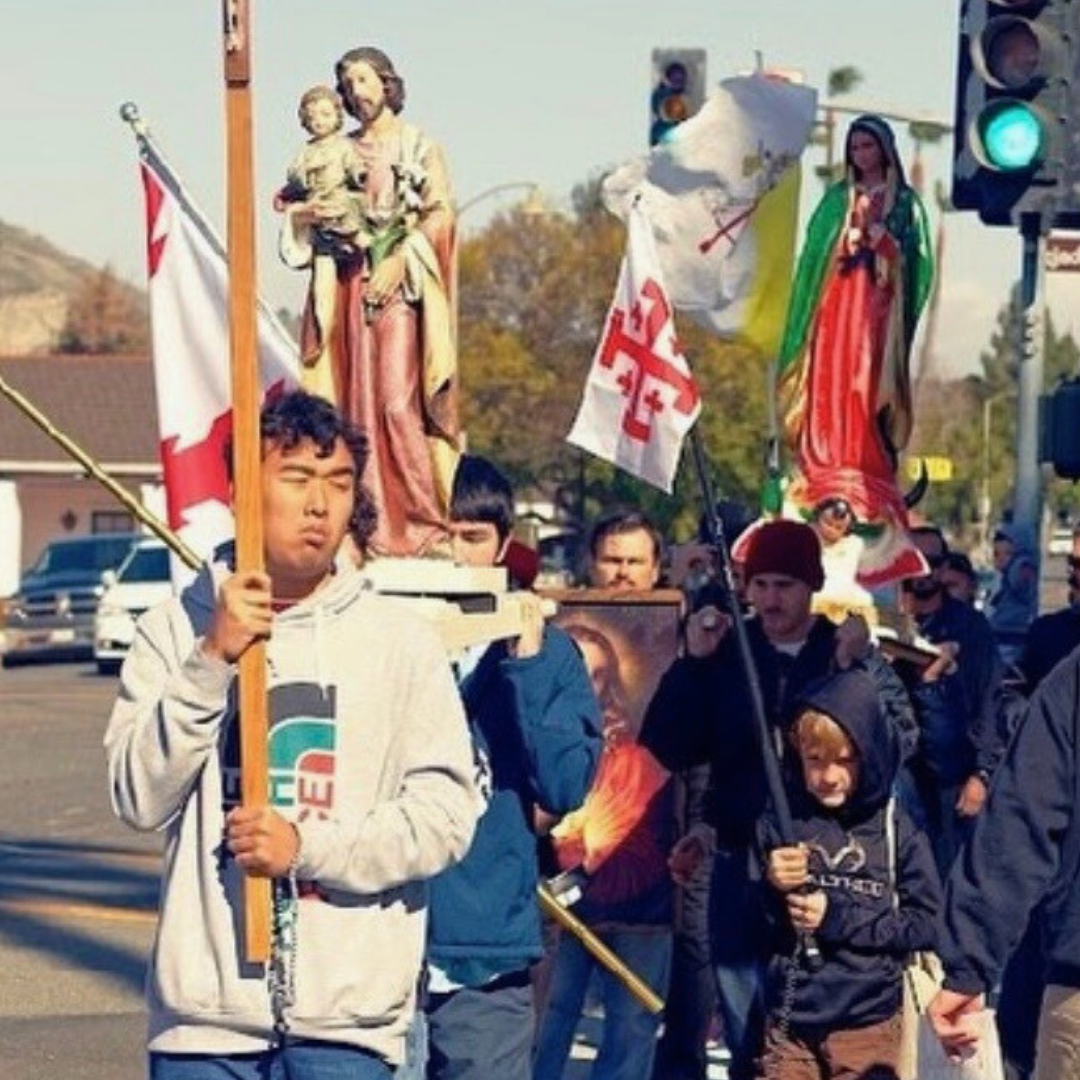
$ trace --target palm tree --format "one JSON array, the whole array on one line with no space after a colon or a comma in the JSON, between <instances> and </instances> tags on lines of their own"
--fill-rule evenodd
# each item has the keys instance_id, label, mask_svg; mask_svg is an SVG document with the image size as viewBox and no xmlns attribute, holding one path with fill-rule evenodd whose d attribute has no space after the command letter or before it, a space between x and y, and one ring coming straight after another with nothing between
<instances>
[{"instance_id":1,"label":"palm tree","mask_svg":"<svg viewBox=\"0 0 1080 1080\"><path fill-rule=\"evenodd\" d=\"M826 149L826 163L815 170L826 186L836 180L836 170L834 146L835 112L826 106L824 110L823 131L822 139ZM864 77L860 70L850 65L830 70L827 75L826 87L829 100L841 95L848 94L862 82Z\"/></svg>"}]
</instances>

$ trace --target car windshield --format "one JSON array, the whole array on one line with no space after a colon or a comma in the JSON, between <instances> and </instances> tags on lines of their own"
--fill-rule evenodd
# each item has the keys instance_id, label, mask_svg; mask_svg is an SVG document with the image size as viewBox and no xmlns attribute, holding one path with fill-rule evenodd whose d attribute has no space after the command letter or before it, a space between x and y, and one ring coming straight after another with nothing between
<instances>
[{"instance_id":1,"label":"car windshield","mask_svg":"<svg viewBox=\"0 0 1080 1080\"><path fill-rule=\"evenodd\" d=\"M49 544L29 572L34 575L57 574L68 572L98 573L117 566L130 550L132 541L129 537L95 539L91 541L60 541Z\"/></svg>"},{"instance_id":2,"label":"car windshield","mask_svg":"<svg viewBox=\"0 0 1080 1080\"><path fill-rule=\"evenodd\" d=\"M169 581L170 573L168 550L163 547L144 547L135 550L120 569L118 573L118 580L125 583L137 583Z\"/></svg>"}]
</instances>

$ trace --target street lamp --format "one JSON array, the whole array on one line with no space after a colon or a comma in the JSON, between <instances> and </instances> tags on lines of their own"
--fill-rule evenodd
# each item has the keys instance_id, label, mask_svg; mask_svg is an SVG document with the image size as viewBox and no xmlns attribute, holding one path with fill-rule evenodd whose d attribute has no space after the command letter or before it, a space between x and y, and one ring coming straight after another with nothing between
<instances>
[{"instance_id":1,"label":"street lamp","mask_svg":"<svg viewBox=\"0 0 1080 1080\"><path fill-rule=\"evenodd\" d=\"M459 220L468 211L482 201L494 195L513 190L524 190L529 193L522 199L521 206L522 212L530 216L548 213L548 207L538 183L527 181L508 181L490 187L471 197L457 207L456 214Z\"/></svg>"}]
</instances>

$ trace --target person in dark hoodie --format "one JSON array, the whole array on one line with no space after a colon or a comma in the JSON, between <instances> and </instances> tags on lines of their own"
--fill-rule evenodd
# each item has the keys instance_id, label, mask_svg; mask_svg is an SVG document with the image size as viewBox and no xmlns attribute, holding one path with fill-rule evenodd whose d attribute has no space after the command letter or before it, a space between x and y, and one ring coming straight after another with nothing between
<instances>
[{"instance_id":1,"label":"person in dark hoodie","mask_svg":"<svg viewBox=\"0 0 1080 1080\"><path fill-rule=\"evenodd\" d=\"M988 803L947 882L943 934L939 949L946 975L944 987L930 1005L930 1018L947 1052L959 1058L978 1039L979 1029L970 1016L982 1008L982 996L996 985L1004 965L1020 939L1037 904L1043 905L1047 967L1035 1058L1034 1080L1080 1080L1080 649L1063 661L1044 679L1033 696L994 779Z\"/></svg>"},{"instance_id":2,"label":"person in dark hoodie","mask_svg":"<svg viewBox=\"0 0 1080 1080\"><path fill-rule=\"evenodd\" d=\"M1039 590L1039 574L1037 553L1030 530L1012 523L1003 523L995 530L993 538L993 565L999 576L997 587L989 601L988 618L1003 661L1008 665L1015 664L1022 656L1029 627L1038 614Z\"/></svg>"},{"instance_id":3,"label":"person in dark hoodie","mask_svg":"<svg viewBox=\"0 0 1080 1080\"><path fill-rule=\"evenodd\" d=\"M726 1044L731 1053L730 1080L748 1080L761 1045L762 932L757 884L761 876L754 845L756 823L767 806L768 792L751 699L736 640L726 617L716 608L707 605L687 618L685 651L666 672L650 704L639 740L672 772L708 762L711 778L705 817L711 831L707 837L693 829L677 843L671 857L683 874L691 852L715 838L715 858L711 881L709 921L710 945ZM762 525L752 532L744 554L747 597L756 611L746 627L763 694L766 719L775 738L783 734L792 704L812 681L850 665L866 672L876 685L889 726L899 735L905 756L913 751L919 735L909 698L889 663L873 648L853 657L843 630L812 611L812 595L824 583L820 543L812 527L799 522L778 519Z\"/></svg>"},{"instance_id":4,"label":"person in dark hoodie","mask_svg":"<svg viewBox=\"0 0 1080 1080\"><path fill-rule=\"evenodd\" d=\"M767 986L768 1017L765 1048L757 1074L767 1080L855 1077L865 1080L895 1080L900 1047L903 966L910 951L933 948L941 888L927 840L891 795L899 764L897 741L882 714L876 685L865 673L844 671L809 686L798 703L789 736L798 760L788 761L787 782L797 845L782 845L772 820L764 817L759 830L766 851L771 954ZM806 962L806 937L812 934L820 954L820 965Z\"/></svg>"},{"instance_id":5,"label":"person in dark hoodie","mask_svg":"<svg viewBox=\"0 0 1080 1080\"><path fill-rule=\"evenodd\" d=\"M536 887L538 882L534 810L559 816L579 807L589 790L602 750L600 712L580 650L563 630L544 624L538 596L521 594L528 616L520 637L472 648L457 663L461 692L475 745L484 768L489 801L466 857L430 882L428 952L428 1077L432 1080L529 1080L535 1024L529 968L542 954ZM508 548L513 520L513 498L509 482L488 460L465 454L456 469L451 498L450 525L453 554L459 564L481 567L500 564Z\"/></svg>"}]
</instances>

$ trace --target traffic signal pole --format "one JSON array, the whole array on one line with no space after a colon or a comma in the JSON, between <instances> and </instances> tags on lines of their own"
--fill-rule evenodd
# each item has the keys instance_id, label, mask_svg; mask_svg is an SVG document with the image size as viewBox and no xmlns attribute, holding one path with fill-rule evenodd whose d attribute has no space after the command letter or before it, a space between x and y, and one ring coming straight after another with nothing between
<instances>
[{"instance_id":1,"label":"traffic signal pole","mask_svg":"<svg viewBox=\"0 0 1080 1080\"><path fill-rule=\"evenodd\" d=\"M1018 358L1019 364L1015 495L1014 500L1014 521L1038 541L1041 520L1042 496L1039 460L1039 399L1044 381L1045 301L1045 236L1041 214L1022 214L1019 219L1022 244L1022 261L1020 290L1022 325Z\"/></svg>"}]
</instances>

